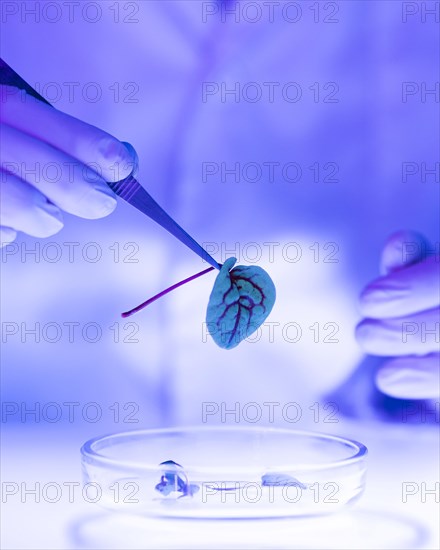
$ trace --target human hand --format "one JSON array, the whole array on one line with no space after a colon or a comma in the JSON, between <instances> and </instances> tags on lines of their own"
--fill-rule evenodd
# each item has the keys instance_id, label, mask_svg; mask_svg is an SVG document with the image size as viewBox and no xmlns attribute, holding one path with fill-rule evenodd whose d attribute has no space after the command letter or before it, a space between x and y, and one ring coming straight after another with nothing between
<instances>
[{"instance_id":1,"label":"human hand","mask_svg":"<svg viewBox=\"0 0 440 550\"><path fill-rule=\"evenodd\" d=\"M378 371L376 377L377 387L384 393L396 398L409 399L424 399L437 398L440 394L440 381L439 377L440 363L439 345L440 317L440 263L438 254L427 256L428 244L423 237L413 232L399 232L389 238L382 253L381 264L382 276L368 285L361 294L360 301L361 312L366 317L358 326L356 330L357 339L366 352L375 355L394 356L395 358L385 362Z\"/></svg>"},{"instance_id":2,"label":"human hand","mask_svg":"<svg viewBox=\"0 0 440 550\"><path fill-rule=\"evenodd\" d=\"M46 237L56 234L63 226L62 211L87 219L104 218L116 208L116 198L105 181L117 181L126 177L131 173L135 162L135 152L131 146L126 146L108 133L64 113L13 87L0 85L0 104L1 108L0 125L1 151L0 176L1 191L0 210L0 247L14 240L18 230L35 237Z\"/></svg>"}]
</instances>

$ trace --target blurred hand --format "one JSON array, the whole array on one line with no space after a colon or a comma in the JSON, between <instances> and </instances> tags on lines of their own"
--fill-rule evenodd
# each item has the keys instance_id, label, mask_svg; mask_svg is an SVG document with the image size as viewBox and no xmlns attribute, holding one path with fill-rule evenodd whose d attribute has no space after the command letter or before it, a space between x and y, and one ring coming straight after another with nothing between
<instances>
[{"instance_id":1,"label":"blurred hand","mask_svg":"<svg viewBox=\"0 0 440 550\"><path fill-rule=\"evenodd\" d=\"M438 255L426 256L429 245L419 234L411 232L400 232L391 236L387 242L382 254L381 269L382 276L368 285L361 294L360 301L361 312L366 318L358 326L356 332L357 339L366 352L375 355L396 356L381 367L376 376L376 384L382 392L393 397L411 399L424 399L437 398L440 394L440 344L440 263Z\"/></svg>"},{"instance_id":2,"label":"blurred hand","mask_svg":"<svg viewBox=\"0 0 440 550\"><path fill-rule=\"evenodd\" d=\"M15 88L0 85L0 130L1 148L0 179L1 191L0 214L0 246L12 242L19 230L35 237L46 237L56 234L63 226L62 211L87 219L101 218L111 213L116 207L116 197L105 182L121 180L131 173L135 160L133 147L125 146L115 138L103 131L57 110Z\"/></svg>"}]
</instances>

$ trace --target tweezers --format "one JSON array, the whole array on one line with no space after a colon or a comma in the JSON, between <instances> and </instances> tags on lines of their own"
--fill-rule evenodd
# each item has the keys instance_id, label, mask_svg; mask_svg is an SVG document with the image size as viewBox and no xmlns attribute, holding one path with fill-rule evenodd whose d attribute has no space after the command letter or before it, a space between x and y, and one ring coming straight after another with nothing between
<instances>
[{"instance_id":1,"label":"tweezers","mask_svg":"<svg viewBox=\"0 0 440 550\"><path fill-rule=\"evenodd\" d=\"M115 183L107 182L108 186L112 189L114 193L160 225L197 254L204 260L216 269L222 268L207 252L203 247L199 244L169 215L162 208L140 184L131 174L128 177Z\"/></svg>"},{"instance_id":2,"label":"tweezers","mask_svg":"<svg viewBox=\"0 0 440 550\"><path fill-rule=\"evenodd\" d=\"M131 174L128 177L117 182L107 182L108 186L112 189L115 194L153 220L160 225L198 255L205 261L215 268L220 269L221 265L216 262L200 244L199 244L170 216L160 206ZM51 106L51 104L33 88L8 65L4 60L0 58L0 84L12 86L25 90L29 94L43 102Z\"/></svg>"}]
</instances>

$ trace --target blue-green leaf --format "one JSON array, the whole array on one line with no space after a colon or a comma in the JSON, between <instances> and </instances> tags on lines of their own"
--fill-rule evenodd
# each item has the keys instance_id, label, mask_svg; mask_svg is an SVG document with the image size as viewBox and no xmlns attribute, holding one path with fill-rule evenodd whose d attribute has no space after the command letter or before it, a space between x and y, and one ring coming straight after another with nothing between
<instances>
[{"instance_id":1,"label":"blue-green leaf","mask_svg":"<svg viewBox=\"0 0 440 550\"><path fill-rule=\"evenodd\" d=\"M236 258L228 258L223 264L217 277L210 297L207 312L207 328L216 343L221 347L227 349L232 349L258 329L270 313L274 304L276 293L274 284L268 274L261 268L257 266L238 266L233 268L236 262Z\"/></svg>"}]
</instances>

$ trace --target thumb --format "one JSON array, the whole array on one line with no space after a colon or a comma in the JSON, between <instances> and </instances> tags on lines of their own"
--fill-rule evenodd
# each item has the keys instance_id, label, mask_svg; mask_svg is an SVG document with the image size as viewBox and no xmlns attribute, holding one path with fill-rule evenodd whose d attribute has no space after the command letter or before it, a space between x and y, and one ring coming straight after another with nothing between
<instances>
[{"instance_id":1,"label":"thumb","mask_svg":"<svg viewBox=\"0 0 440 550\"><path fill-rule=\"evenodd\" d=\"M423 235L414 231L406 230L402 230L391 235L387 240L381 255L380 266L380 275L387 275L392 272L401 268L411 265L420 261L425 258L429 249L429 243Z\"/></svg>"},{"instance_id":2,"label":"thumb","mask_svg":"<svg viewBox=\"0 0 440 550\"><path fill-rule=\"evenodd\" d=\"M131 173L132 176L135 177L137 176L139 168L139 158L137 153L133 146L130 143L126 142L122 142L131 155L132 157L132 163L130 163Z\"/></svg>"}]
</instances>

